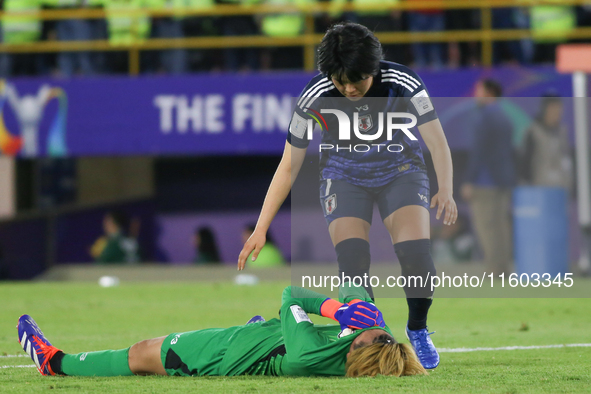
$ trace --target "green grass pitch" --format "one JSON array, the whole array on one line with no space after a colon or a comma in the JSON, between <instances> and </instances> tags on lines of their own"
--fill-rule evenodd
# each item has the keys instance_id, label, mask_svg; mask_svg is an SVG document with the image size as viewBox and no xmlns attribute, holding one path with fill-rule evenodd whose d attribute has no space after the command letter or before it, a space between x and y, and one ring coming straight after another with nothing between
<instances>
[{"instance_id":1,"label":"green grass pitch","mask_svg":"<svg viewBox=\"0 0 591 394\"><path fill-rule=\"evenodd\" d=\"M428 376L399 378L385 377L353 379L341 378L237 377L178 378L174 377L131 377L107 378L43 377L33 368L5 367L32 364L30 358L5 356L25 353L19 348L15 327L18 317L25 313L32 314L52 343L67 352L125 348L140 340L182 331L242 324L253 315L261 314L268 318L277 316L281 291L287 283L271 282L252 286L236 286L229 283L152 283L124 284L115 288L102 288L92 283L40 283L0 284L0 386L0 392L31 393L54 389L63 392L213 393L222 392L258 393L323 392L345 393L394 392L538 393L591 392L591 347L577 347L542 349L481 351L457 353L441 353L441 365ZM429 321L430 329L438 331L432 338L438 348L461 348L552 345L557 344L591 343L591 304L588 299L436 299L431 310ZM404 332L407 310L405 299L380 299L377 303L398 340L407 342ZM316 323L329 323L325 318L314 318Z\"/></svg>"}]
</instances>

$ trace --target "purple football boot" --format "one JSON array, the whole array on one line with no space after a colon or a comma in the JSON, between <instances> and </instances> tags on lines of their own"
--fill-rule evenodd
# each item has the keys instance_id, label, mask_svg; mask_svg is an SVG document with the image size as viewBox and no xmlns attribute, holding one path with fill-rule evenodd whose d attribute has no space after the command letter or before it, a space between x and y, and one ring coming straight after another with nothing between
<instances>
[{"instance_id":1,"label":"purple football boot","mask_svg":"<svg viewBox=\"0 0 591 394\"><path fill-rule=\"evenodd\" d=\"M40 373L45 376L57 375L52 370L48 361L60 350L51 345L51 344L45 337L33 318L25 314L19 318L17 326L19 343L25 352L31 357Z\"/></svg>"}]
</instances>

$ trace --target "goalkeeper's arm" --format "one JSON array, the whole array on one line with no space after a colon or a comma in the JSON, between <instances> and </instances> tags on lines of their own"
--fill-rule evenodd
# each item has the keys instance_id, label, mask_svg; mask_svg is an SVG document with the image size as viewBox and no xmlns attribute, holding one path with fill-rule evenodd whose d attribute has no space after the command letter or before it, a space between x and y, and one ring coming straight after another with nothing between
<instances>
[{"instance_id":1,"label":"goalkeeper's arm","mask_svg":"<svg viewBox=\"0 0 591 394\"><path fill-rule=\"evenodd\" d=\"M299 305L305 313L311 313L330 318L338 322L343 329L347 327L356 329L360 329L375 326L384 326L383 319L381 313L374 305L363 301L356 296L364 296L356 291L353 291L349 304L340 302L308 289L294 286L289 286L283 291L282 304Z\"/></svg>"}]
</instances>

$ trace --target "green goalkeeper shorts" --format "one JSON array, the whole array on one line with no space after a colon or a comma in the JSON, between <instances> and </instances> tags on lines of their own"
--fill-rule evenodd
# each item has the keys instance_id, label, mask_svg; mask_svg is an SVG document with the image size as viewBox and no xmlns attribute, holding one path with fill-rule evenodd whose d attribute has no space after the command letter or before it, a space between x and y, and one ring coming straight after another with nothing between
<instances>
[{"instance_id":1,"label":"green goalkeeper shorts","mask_svg":"<svg viewBox=\"0 0 591 394\"><path fill-rule=\"evenodd\" d=\"M166 337L161 348L161 360L168 375L185 376L232 376L252 373L252 367L259 374L267 373L274 374L279 373L268 364L274 359L272 355L279 348L284 348L281 322L277 319L272 319L268 321L226 328L214 328L188 332L171 334Z\"/></svg>"},{"instance_id":2,"label":"green goalkeeper shorts","mask_svg":"<svg viewBox=\"0 0 591 394\"><path fill-rule=\"evenodd\" d=\"M202 330L180 333L174 333L167 336L164 341L161 348L161 359L164 367L168 375L173 376L201 376L206 375L215 376L219 376L224 373L220 369L230 338L236 330L212 328Z\"/></svg>"}]
</instances>

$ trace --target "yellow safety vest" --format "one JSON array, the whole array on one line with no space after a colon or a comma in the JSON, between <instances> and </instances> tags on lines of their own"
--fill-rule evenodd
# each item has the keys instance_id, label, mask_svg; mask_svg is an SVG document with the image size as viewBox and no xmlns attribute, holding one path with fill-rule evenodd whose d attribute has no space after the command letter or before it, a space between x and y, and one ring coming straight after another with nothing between
<instances>
[{"instance_id":1,"label":"yellow safety vest","mask_svg":"<svg viewBox=\"0 0 591 394\"><path fill-rule=\"evenodd\" d=\"M105 0L105 7L107 14L109 40L112 45L129 45L140 42L149 37L151 25L150 18L142 13L136 16L118 15L116 12L120 10L141 10L146 8L145 0Z\"/></svg>"},{"instance_id":2,"label":"yellow safety vest","mask_svg":"<svg viewBox=\"0 0 591 394\"><path fill-rule=\"evenodd\" d=\"M178 10L178 12L175 12L175 17L179 18L183 15L182 9L187 6L187 1L183 0L147 0L147 4L151 9L160 10Z\"/></svg>"},{"instance_id":3,"label":"yellow safety vest","mask_svg":"<svg viewBox=\"0 0 591 394\"><path fill-rule=\"evenodd\" d=\"M213 0L187 0L187 7L191 8L192 9L203 9L210 8L215 6L215 1Z\"/></svg>"},{"instance_id":4,"label":"yellow safety vest","mask_svg":"<svg viewBox=\"0 0 591 394\"><path fill-rule=\"evenodd\" d=\"M80 0L41 0L41 3L49 7L56 8L66 7L70 8L77 7L81 7L82 5L82 1Z\"/></svg>"},{"instance_id":5,"label":"yellow safety vest","mask_svg":"<svg viewBox=\"0 0 591 394\"><path fill-rule=\"evenodd\" d=\"M96 7L94 8L100 7L104 7L106 1L104 0L88 0L87 3L89 7Z\"/></svg>"},{"instance_id":6,"label":"yellow safety vest","mask_svg":"<svg viewBox=\"0 0 591 394\"><path fill-rule=\"evenodd\" d=\"M531 8L531 26L533 39L537 42L561 42L566 41L567 36L576 26L576 17L574 7L570 6L550 5L545 5L541 6L536 6ZM545 34L551 32L553 37L541 36L541 32Z\"/></svg>"},{"instance_id":7,"label":"yellow safety vest","mask_svg":"<svg viewBox=\"0 0 591 394\"><path fill-rule=\"evenodd\" d=\"M355 9L362 9L365 7L371 7L375 9L375 11L356 11L356 14L362 16L369 16L376 15L374 16L388 15L391 11L387 10L383 11L380 11L379 8L383 8L385 9L390 6L399 3L400 0L352 0L352 5L353 3ZM343 13L342 8L347 2L349 0L331 0L330 11L330 15L335 18L340 16Z\"/></svg>"},{"instance_id":8,"label":"yellow safety vest","mask_svg":"<svg viewBox=\"0 0 591 394\"><path fill-rule=\"evenodd\" d=\"M273 37L292 37L300 35L302 33L305 21L305 16L299 12L289 13L266 15L262 18L262 31L265 35ZM272 5L291 5L302 6L314 4L316 0L273 0L266 3Z\"/></svg>"},{"instance_id":9,"label":"yellow safety vest","mask_svg":"<svg viewBox=\"0 0 591 394\"><path fill-rule=\"evenodd\" d=\"M2 24L3 42L11 44L20 44L38 41L40 37L42 29L42 25L40 20L36 15L28 16L12 16L8 14L2 17ZM40 11L40 4L38 0L5 0L4 5L4 11L8 13L12 12L33 11Z\"/></svg>"}]
</instances>

